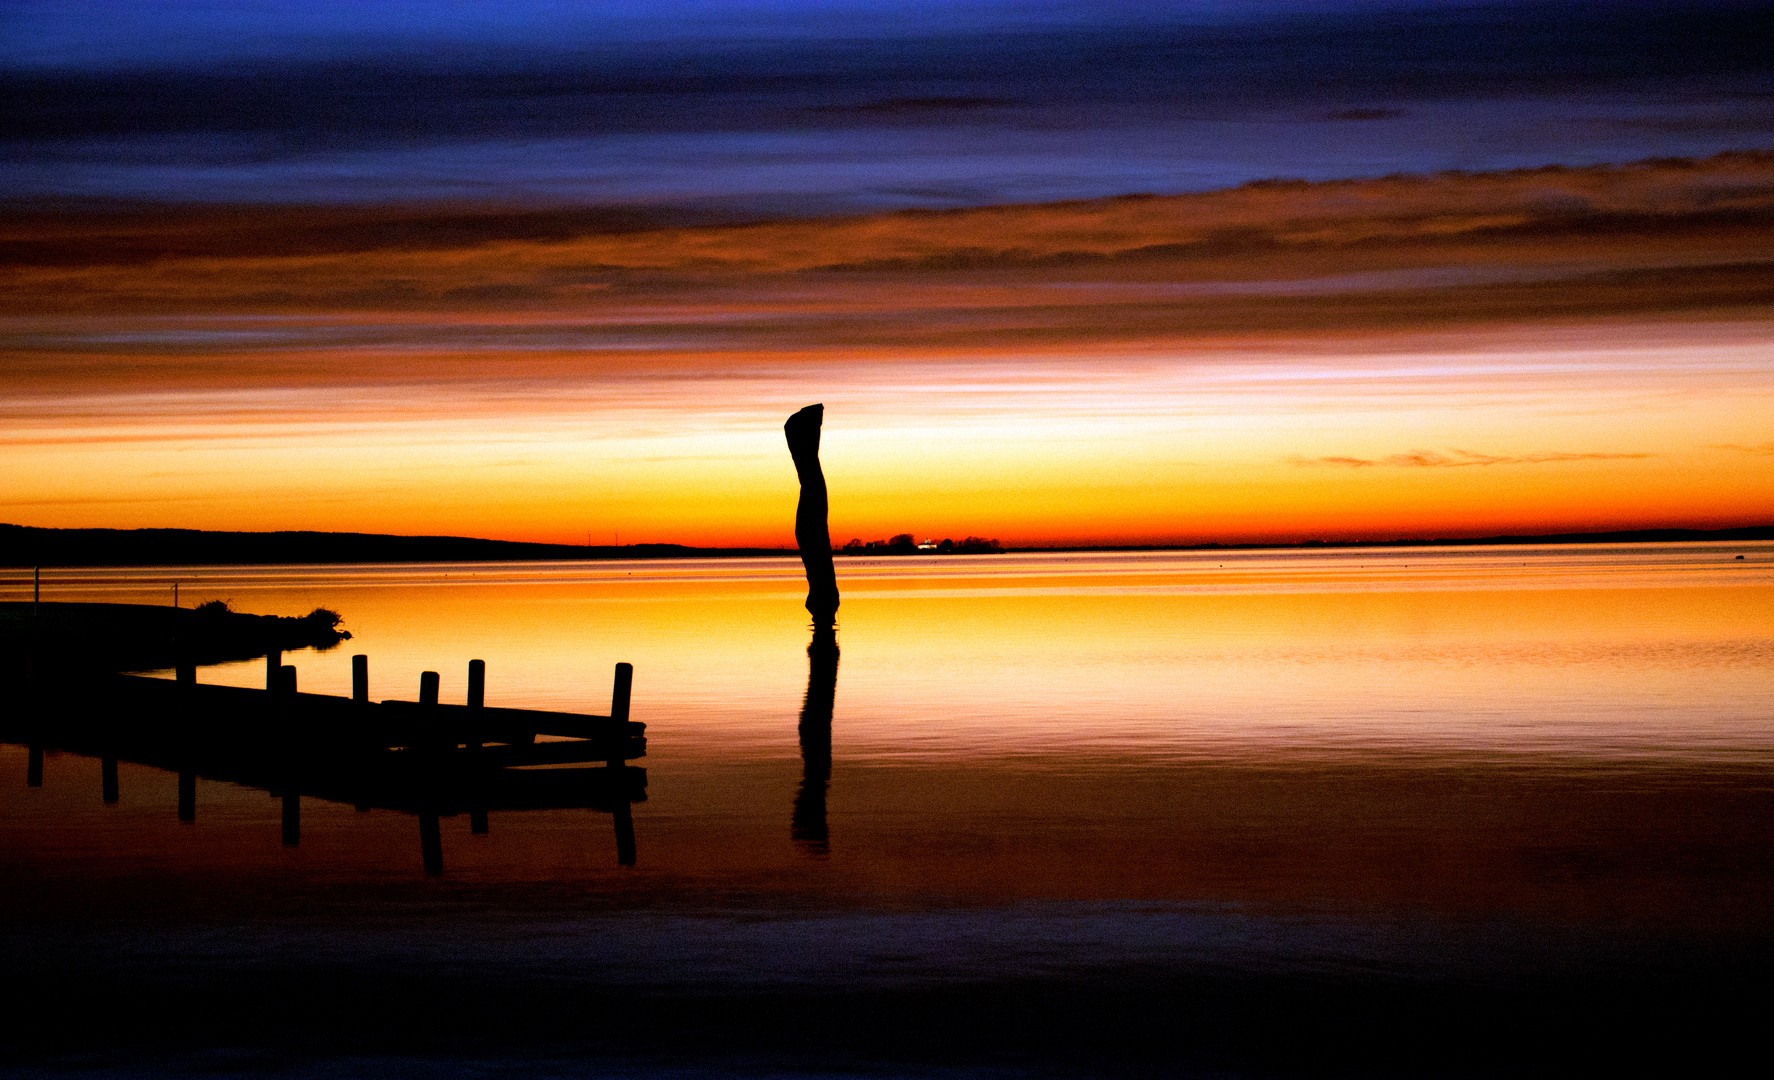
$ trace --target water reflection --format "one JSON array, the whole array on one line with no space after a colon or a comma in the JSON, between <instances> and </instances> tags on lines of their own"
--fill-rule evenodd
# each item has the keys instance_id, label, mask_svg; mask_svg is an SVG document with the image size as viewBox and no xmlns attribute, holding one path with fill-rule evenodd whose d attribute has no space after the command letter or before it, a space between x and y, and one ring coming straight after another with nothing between
<instances>
[{"instance_id":1,"label":"water reflection","mask_svg":"<svg viewBox=\"0 0 1774 1080\"><path fill-rule=\"evenodd\" d=\"M645 860L626 872L625 800L582 809L525 813L495 784L392 793L344 776L332 784L214 768L201 757L88 740L74 756L30 731L37 713L0 710L0 799L0 948L42 1014L70 1018L56 1055L157 999L190 1001L192 1046L237 1046L241 1029L289 1004L291 1047L337 1035L341 1017L452 1049L460 1032L574 1040L533 1072L619 1039L701 1055L692 1071L726 1071L702 1059L829 1036L831 1047L938 1045L971 1062L1041 1058L1039 1071L1168 1075L1168 1038L1236 1059L1280 1031L1296 1033L1302 1065L1254 1075L1320 1072L1323 1046L1396 1047L1402 1031L1423 1037L1377 1074L1422 1075L1503 1033L1548 1030L1598 1046L1569 1003L1596 1002L1629 1052L1697 1001L1731 1004L1774 956L1774 723L1774 544L1729 563L1744 580L1728 586L1691 551L1614 552L1411 553L1408 588L1379 590L1356 555L1143 556L993 557L845 565L844 773L832 769L839 641L803 629L801 569L791 558L732 564L725 582L642 581L644 565L591 565L562 582L469 579L359 588L354 568L289 570L290 586L234 594L242 608L281 612L337 603L375 662L361 697L405 696L446 656L440 711L459 716L475 703L602 712L610 671L585 658L620 653L643 675L634 718L649 725ZM349 656L301 653L301 687L349 696L358 688ZM1343 587L1264 591L1261 563ZM258 663L204 672L262 694L268 672ZM118 760L121 805L101 804L101 752ZM510 745L464 739L452 758L499 761ZM1753 1031L1756 1017L1716 1011L1694 1046L1715 1028ZM1537 1052L1523 1037L1497 1053L1496 1072ZM528 768L525 785L569 784L571 770ZM287 792L299 847L277 842ZM493 841L470 836L476 812L491 813ZM467 640L495 679L468 676ZM1251 592L1204 593L1203 577Z\"/></svg>"},{"instance_id":2,"label":"water reflection","mask_svg":"<svg viewBox=\"0 0 1774 1080\"><path fill-rule=\"evenodd\" d=\"M281 842L288 847L300 846L303 797L413 815L419 820L421 861L427 875L444 873L439 818L469 811L477 833L487 833L489 811L588 809L612 815L619 865L633 866L636 855L631 803L646 800L646 770L626 764L641 744L602 738L482 746L477 736L461 749L449 734L449 719L433 717L437 742L385 750L367 731L378 730L368 706L319 695L274 695L236 689L122 676L93 678L78 700L47 701L31 694L0 730L0 741L27 744L26 786L42 788L46 750L99 759L101 798L108 807L122 802L118 763L146 766L177 775L177 820L196 822L198 778L265 791L281 803ZM350 725L332 721L352 720L361 737L353 740ZM626 730L626 710L616 726ZM503 740L515 736L489 728ZM595 767L570 767L590 760Z\"/></svg>"},{"instance_id":3,"label":"water reflection","mask_svg":"<svg viewBox=\"0 0 1774 1080\"><path fill-rule=\"evenodd\" d=\"M839 657L839 650L833 625L815 626L807 652L809 663L807 688L799 723L799 738L804 776L794 802L791 829L792 838L808 853L823 856L829 851L826 811L826 799L831 769L831 731Z\"/></svg>"}]
</instances>

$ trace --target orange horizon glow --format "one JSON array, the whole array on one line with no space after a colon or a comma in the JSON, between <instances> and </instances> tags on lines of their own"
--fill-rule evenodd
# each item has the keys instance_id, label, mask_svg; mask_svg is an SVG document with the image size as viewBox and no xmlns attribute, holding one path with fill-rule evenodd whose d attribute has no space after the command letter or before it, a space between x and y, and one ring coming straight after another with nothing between
<instances>
[{"instance_id":1,"label":"orange horizon glow","mask_svg":"<svg viewBox=\"0 0 1774 1080\"><path fill-rule=\"evenodd\" d=\"M780 424L801 405L823 401L832 540L982 535L1019 547L1452 537L1669 527L1720 528L1774 522L1774 319L1768 293L1774 156L1732 155L1696 163L1262 186L1198 195L602 235L546 243L485 238L446 249L275 255L180 219L195 256L0 268L10 296L0 322L9 369L0 432L8 463L0 520L35 526L350 531L567 543L790 547L796 487ZM12 231L89 228L75 221L15 224ZM1561 210L1577 199L1601 222Z\"/></svg>"}]
</instances>

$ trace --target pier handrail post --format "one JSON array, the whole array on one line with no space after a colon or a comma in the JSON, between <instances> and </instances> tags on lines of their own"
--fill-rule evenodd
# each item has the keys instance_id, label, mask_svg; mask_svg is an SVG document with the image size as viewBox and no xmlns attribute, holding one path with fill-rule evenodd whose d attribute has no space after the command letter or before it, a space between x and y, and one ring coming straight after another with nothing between
<instances>
[{"instance_id":1,"label":"pier handrail post","mask_svg":"<svg viewBox=\"0 0 1774 1080\"><path fill-rule=\"evenodd\" d=\"M420 804L418 808L422 858L425 873L430 876L442 875L443 870L439 820L440 809L438 788L442 780L437 774L441 764L436 757L442 748L440 734L428 728L420 733L421 773L419 782ZM421 673L420 706L437 706L439 697L439 674L433 670Z\"/></svg>"},{"instance_id":2,"label":"pier handrail post","mask_svg":"<svg viewBox=\"0 0 1774 1080\"><path fill-rule=\"evenodd\" d=\"M622 661L615 666L611 714L612 720L618 723L627 723L629 714L633 674L633 665Z\"/></svg>"},{"instance_id":3,"label":"pier handrail post","mask_svg":"<svg viewBox=\"0 0 1774 1080\"><path fill-rule=\"evenodd\" d=\"M366 654L357 654L352 657L352 701L366 704L369 700L368 673L368 658Z\"/></svg>"},{"instance_id":4,"label":"pier handrail post","mask_svg":"<svg viewBox=\"0 0 1774 1080\"><path fill-rule=\"evenodd\" d=\"M266 689L274 693L279 689L280 670L282 666L281 649L271 649L266 655Z\"/></svg>"},{"instance_id":5,"label":"pier handrail post","mask_svg":"<svg viewBox=\"0 0 1774 1080\"><path fill-rule=\"evenodd\" d=\"M482 746L482 729L477 719L471 718L465 736L465 748L468 759L471 835L486 835L489 828L480 757ZM476 710L484 708L485 678L485 661L480 659L470 659L468 669L467 708Z\"/></svg>"},{"instance_id":6,"label":"pier handrail post","mask_svg":"<svg viewBox=\"0 0 1774 1080\"><path fill-rule=\"evenodd\" d=\"M621 662L616 665L611 708L612 734L607 765L613 782L613 820L617 843L618 863L622 866L634 866L636 856L631 807L627 788L629 775L626 764L626 749L629 737L627 727L630 709L633 673L633 664Z\"/></svg>"},{"instance_id":7,"label":"pier handrail post","mask_svg":"<svg viewBox=\"0 0 1774 1080\"><path fill-rule=\"evenodd\" d=\"M611 768L620 768L627 762L624 753L628 737L627 726L629 716L633 674L633 665L622 661L616 665L611 708L612 734L608 763Z\"/></svg>"},{"instance_id":8,"label":"pier handrail post","mask_svg":"<svg viewBox=\"0 0 1774 1080\"><path fill-rule=\"evenodd\" d=\"M296 703L297 689L297 668L293 665L279 665L273 693L281 698L282 732L281 836L284 846L300 846L300 782L306 763L304 759L307 748L299 732L300 720Z\"/></svg>"}]
</instances>

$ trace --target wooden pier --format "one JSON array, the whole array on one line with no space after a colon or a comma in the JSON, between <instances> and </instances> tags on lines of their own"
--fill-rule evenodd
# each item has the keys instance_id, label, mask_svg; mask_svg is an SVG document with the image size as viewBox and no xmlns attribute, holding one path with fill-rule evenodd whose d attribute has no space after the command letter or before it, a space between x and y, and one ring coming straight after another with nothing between
<instances>
[{"instance_id":1,"label":"wooden pier","mask_svg":"<svg viewBox=\"0 0 1774 1080\"><path fill-rule=\"evenodd\" d=\"M645 754L645 725L627 719L633 668L618 663L608 716L485 707L483 663L471 662L468 705L438 704L436 672L423 673L419 701L368 701L367 657L354 657L354 692L351 698L297 692L295 670L270 653L265 690L196 683L194 665L180 665L173 680L109 674L82 677L79 686L34 684L20 707L9 711L0 740L29 745L28 784L41 786L44 750L68 751L101 758L105 802L117 801L116 763L128 760L179 774L179 819L194 821L197 777L264 789L283 799L283 842L299 844L302 796L417 815L424 871L438 875L444 870L437 818L467 812L475 833L487 833L489 812L527 809L587 808L613 814L619 864L634 864L635 846L630 805L645 800L646 770L626 763Z\"/></svg>"}]
</instances>

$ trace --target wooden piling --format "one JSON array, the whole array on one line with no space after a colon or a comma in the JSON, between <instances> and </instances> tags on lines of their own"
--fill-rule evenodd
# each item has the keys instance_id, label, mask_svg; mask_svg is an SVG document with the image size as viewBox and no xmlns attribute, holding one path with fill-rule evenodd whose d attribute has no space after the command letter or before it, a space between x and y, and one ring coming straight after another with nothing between
<instances>
[{"instance_id":1,"label":"wooden piling","mask_svg":"<svg viewBox=\"0 0 1774 1080\"><path fill-rule=\"evenodd\" d=\"M276 692L287 697L294 697L297 692L297 668L293 665L280 665Z\"/></svg>"},{"instance_id":2,"label":"wooden piling","mask_svg":"<svg viewBox=\"0 0 1774 1080\"><path fill-rule=\"evenodd\" d=\"M119 803L118 761L115 756L104 756L101 760L102 795L104 803L109 804Z\"/></svg>"},{"instance_id":3,"label":"wooden piling","mask_svg":"<svg viewBox=\"0 0 1774 1080\"><path fill-rule=\"evenodd\" d=\"M489 830L488 813L485 798L481 765L482 733L478 725L472 725L467 732L465 748L469 757L470 777L470 809L471 835L486 835ZM473 658L469 663L468 676L467 707L474 709L484 708L485 675L485 661Z\"/></svg>"},{"instance_id":4,"label":"wooden piling","mask_svg":"<svg viewBox=\"0 0 1774 1080\"><path fill-rule=\"evenodd\" d=\"M437 759L441 746L434 741L428 741L422 748L421 804L419 813L422 858L425 874L438 877L443 871L437 787L439 781L437 771L441 763ZM423 671L421 675L420 706L434 706L438 705L440 677L436 671ZM427 739L433 738L428 731Z\"/></svg>"},{"instance_id":5,"label":"wooden piling","mask_svg":"<svg viewBox=\"0 0 1774 1080\"><path fill-rule=\"evenodd\" d=\"M279 673L282 666L281 650L272 650L266 654L266 690L276 693L279 686Z\"/></svg>"},{"instance_id":6,"label":"wooden piling","mask_svg":"<svg viewBox=\"0 0 1774 1080\"><path fill-rule=\"evenodd\" d=\"M196 666L194 662L186 660L178 663L176 667L176 683L183 688L188 688L194 686L196 682Z\"/></svg>"},{"instance_id":7,"label":"wooden piling","mask_svg":"<svg viewBox=\"0 0 1774 1080\"><path fill-rule=\"evenodd\" d=\"M618 731L628 723L633 674L633 666L623 661L615 666L615 670L611 711L611 718ZM611 767L622 767L625 762L616 748L620 746L620 740L612 740L613 753L618 754L608 762Z\"/></svg>"},{"instance_id":8,"label":"wooden piling","mask_svg":"<svg viewBox=\"0 0 1774 1080\"><path fill-rule=\"evenodd\" d=\"M636 850L631 807L624 790L619 790L613 813L619 866L634 866L636 859ZM620 732L628 722L632 687L633 667L630 663L620 662L615 667L611 714L612 721ZM607 765L619 782L625 780L626 764L619 748L621 739L612 739L612 756Z\"/></svg>"},{"instance_id":9,"label":"wooden piling","mask_svg":"<svg viewBox=\"0 0 1774 1080\"><path fill-rule=\"evenodd\" d=\"M195 822L195 789L196 773L190 770L181 770L178 777L178 821L188 823Z\"/></svg>"},{"instance_id":10,"label":"wooden piling","mask_svg":"<svg viewBox=\"0 0 1774 1080\"><path fill-rule=\"evenodd\" d=\"M27 776L27 787L41 788L43 784L44 747L33 744L28 747Z\"/></svg>"},{"instance_id":11,"label":"wooden piling","mask_svg":"<svg viewBox=\"0 0 1774 1080\"><path fill-rule=\"evenodd\" d=\"M368 657L364 654L357 654L352 657L352 698L353 702L367 703L369 699L368 676Z\"/></svg>"},{"instance_id":12,"label":"wooden piling","mask_svg":"<svg viewBox=\"0 0 1774 1080\"><path fill-rule=\"evenodd\" d=\"M804 408L786 420L784 431L800 484L800 494L795 516L795 536L809 586L805 605L816 626L832 627L840 602L835 575L828 524L828 492L818 455L824 406L816 404Z\"/></svg>"}]
</instances>

